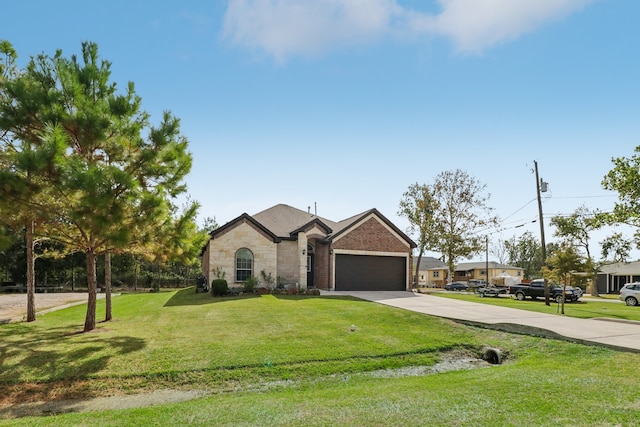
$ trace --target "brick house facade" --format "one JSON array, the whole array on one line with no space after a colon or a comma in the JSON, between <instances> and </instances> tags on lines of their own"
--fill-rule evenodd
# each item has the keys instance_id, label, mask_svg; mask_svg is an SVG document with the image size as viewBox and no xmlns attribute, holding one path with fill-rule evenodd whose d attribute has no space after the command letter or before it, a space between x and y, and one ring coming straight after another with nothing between
<instances>
[{"instance_id":1,"label":"brick house facade","mask_svg":"<svg viewBox=\"0 0 640 427\"><path fill-rule=\"evenodd\" d=\"M242 279L250 268L250 274L260 280L263 274L270 275L282 286L296 286L302 289L312 287L328 290L409 290L409 284L412 250L416 244L379 212L372 209L339 222L335 222L286 205L280 204L252 216L244 214L213 231L209 241L202 251L203 272L209 283L222 271L231 286L241 286Z\"/></svg>"}]
</instances>

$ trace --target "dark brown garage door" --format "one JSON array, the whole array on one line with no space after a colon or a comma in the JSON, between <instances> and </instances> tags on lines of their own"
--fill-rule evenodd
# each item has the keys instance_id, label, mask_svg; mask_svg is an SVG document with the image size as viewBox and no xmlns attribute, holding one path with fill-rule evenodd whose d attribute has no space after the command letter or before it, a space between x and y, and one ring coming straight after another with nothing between
<instances>
[{"instance_id":1,"label":"dark brown garage door","mask_svg":"<svg viewBox=\"0 0 640 427\"><path fill-rule=\"evenodd\" d=\"M335 290L352 290L356 291L360 290L373 291L406 291L406 274L405 272L406 258L402 257L380 256L352 255L336 255L336 276Z\"/></svg>"}]
</instances>

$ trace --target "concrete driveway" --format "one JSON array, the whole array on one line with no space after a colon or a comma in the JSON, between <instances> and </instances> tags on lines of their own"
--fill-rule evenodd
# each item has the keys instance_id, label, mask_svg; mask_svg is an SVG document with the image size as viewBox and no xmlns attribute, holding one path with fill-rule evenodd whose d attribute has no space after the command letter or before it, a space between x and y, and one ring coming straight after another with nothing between
<instances>
[{"instance_id":1,"label":"concrete driveway","mask_svg":"<svg viewBox=\"0 0 640 427\"><path fill-rule=\"evenodd\" d=\"M466 301L410 292L374 291L323 291L322 295L347 295L382 304L425 314L450 319L472 325L511 332L562 339L577 343L607 346L618 350L640 352L640 322L626 321L619 321L611 319L581 319L560 315L547 314Z\"/></svg>"}]
</instances>

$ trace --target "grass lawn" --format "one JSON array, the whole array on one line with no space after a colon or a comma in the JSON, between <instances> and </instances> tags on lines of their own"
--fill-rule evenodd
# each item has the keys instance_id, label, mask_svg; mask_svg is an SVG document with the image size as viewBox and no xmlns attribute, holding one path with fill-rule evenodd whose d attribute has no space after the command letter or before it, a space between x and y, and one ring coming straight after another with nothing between
<instances>
[{"instance_id":1,"label":"grass lawn","mask_svg":"<svg viewBox=\"0 0 640 427\"><path fill-rule=\"evenodd\" d=\"M10 414L9 405L30 400L62 400L83 397L123 395L166 389L203 391L208 396L185 402L142 408L68 414L3 420L4 425L217 425L356 426L419 425L442 426L527 425L618 426L635 425L640 417L640 390L637 386L638 354L475 328L440 319L355 299L340 297L261 296L230 298L213 298L190 289L174 292L122 295L114 299L114 321L99 324L95 332L79 334L84 322L84 305L42 315L36 322L1 325L0 414ZM477 369L430 373L408 368L431 366L448 354L479 355L486 346L500 348L506 356L503 364ZM99 316L103 315L103 301L99 301Z\"/></svg>"},{"instance_id":2,"label":"grass lawn","mask_svg":"<svg viewBox=\"0 0 640 427\"><path fill-rule=\"evenodd\" d=\"M599 298L583 297L577 302L567 302L564 306L565 315L578 318L609 318L621 320L627 320L640 321L640 307L630 307L617 299L608 296ZM509 295L502 295L498 297L488 297L482 298L477 294L472 293L446 292L437 291L429 293L432 295L475 302L495 305L551 314L560 314L560 307L553 299L549 307L544 303L544 299L532 300L528 298L523 301L519 301Z\"/></svg>"}]
</instances>

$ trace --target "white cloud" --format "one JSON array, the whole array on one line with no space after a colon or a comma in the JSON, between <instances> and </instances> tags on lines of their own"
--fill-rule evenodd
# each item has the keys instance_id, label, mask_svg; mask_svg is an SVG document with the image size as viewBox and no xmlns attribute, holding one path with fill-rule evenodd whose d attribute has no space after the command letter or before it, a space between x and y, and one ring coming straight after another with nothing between
<instances>
[{"instance_id":1,"label":"white cloud","mask_svg":"<svg viewBox=\"0 0 640 427\"><path fill-rule=\"evenodd\" d=\"M457 49L462 52L469 53L477 53L498 43L514 39L522 34L533 30L548 21L560 18L582 8L594 0L440 0L443 12L436 16L416 15L412 24L413 28L418 32L424 31L444 35L452 39Z\"/></svg>"},{"instance_id":2,"label":"white cloud","mask_svg":"<svg viewBox=\"0 0 640 427\"><path fill-rule=\"evenodd\" d=\"M397 7L394 0L230 0L225 17L224 28L224 36L236 44L259 48L279 61L293 55L311 55L340 46L366 43L384 35L390 27L390 19Z\"/></svg>"},{"instance_id":3,"label":"white cloud","mask_svg":"<svg viewBox=\"0 0 640 427\"><path fill-rule=\"evenodd\" d=\"M522 34L533 30L548 21L562 17L583 7L594 0L439 0L441 13L433 15L405 8L399 5L397 0L229 0L224 23L223 36L232 43L260 50L280 62L294 55L314 55L328 50L350 45L370 43L385 37L404 36L439 35L450 38L459 51L467 53L479 52L498 43L516 38Z\"/></svg>"}]
</instances>

